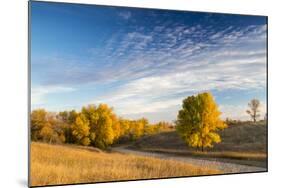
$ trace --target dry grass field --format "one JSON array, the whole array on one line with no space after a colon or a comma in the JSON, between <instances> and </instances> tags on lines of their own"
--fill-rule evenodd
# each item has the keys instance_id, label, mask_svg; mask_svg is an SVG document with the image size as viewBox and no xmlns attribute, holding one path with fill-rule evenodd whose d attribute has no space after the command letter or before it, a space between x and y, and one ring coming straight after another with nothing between
<instances>
[{"instance_id":1,"label":"dry grass field","mask_svg":"<svg viewBox=\"0 0 281 188\"><path fill-rule=\"evenodd\" d=\"M128 154L110 153L88 148L78 147L71 145L52 145L33 142L31 145L31 186L39 186L57 184L67 184L108 181L158 178L184 176L202 175L211 174L216 174L221 173L217 170L209 169L187 164L182 162L139 156Z\"/></svg>"}]
</instances>

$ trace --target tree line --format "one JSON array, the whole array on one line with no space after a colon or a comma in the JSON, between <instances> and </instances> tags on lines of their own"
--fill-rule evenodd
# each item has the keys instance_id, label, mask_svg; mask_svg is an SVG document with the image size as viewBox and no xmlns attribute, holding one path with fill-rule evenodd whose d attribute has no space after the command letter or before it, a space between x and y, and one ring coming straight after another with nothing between
<instances>
[{"instance_id":1,"label":"tree line","mask_svg":"<svg viewBox=\"0 0 281 188\"><path fill-rule=\"evenodd\" d=\"M146 118L142 118L135 120L126 119L118 116L114 113L113 109L106 104L99 104L98 106L94 105L83 106L80 112L74 110L55 113L40 109L33 110L31 114L31 141L41 141L51 143L71 143L86 146L92 146L104 149L113 144L123 140L128 141L134 141L145 135L150 135L158 133L164 130L169 130L174 127L171 123L165 122L160 122L152 125ZM176 130L180 136L188 146L199 148L203 151L207 147L212 148L215 143L221 143L221 138L218 131L227 128L227 124L233 122L228 119L224 121L220 117L221 113L219 110L214 98L210 92L206 92L196 95L187 97L183 101L181 110L179 110L175 126ZM255 125L260 113L260 102L256 99L252 99L248 104L249 108L246 112L250 115Z\"/></svg>"},{"instance_id":2,"label":"tree line","mask_svg":"<svg viewBox=\"0 0 281 188\"><path fill-rule=\"evenodd\" d=\"M77 144L85 146L92 146L105 149L109 146L122 140L127 140L134 141L145 135L155 134L161 131L171 129L173 125L167 122L161 122L154 124L152 124L145 118L134 120L127 119L119 117L114 113L113 109L106 104L101 104L99 105L90 105L82 107L80 112L74 111L76 110L57 112L59 113L49 112L44 109L37 109L32 111L31 116L31 141L39 141L51 143L66 143Z\"/></svg>"}]
</instances>

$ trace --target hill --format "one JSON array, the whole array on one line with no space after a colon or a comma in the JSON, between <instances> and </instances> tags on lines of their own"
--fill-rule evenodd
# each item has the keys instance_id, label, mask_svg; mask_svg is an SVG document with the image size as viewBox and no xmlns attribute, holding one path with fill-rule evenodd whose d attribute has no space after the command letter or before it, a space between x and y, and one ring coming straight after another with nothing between
<instances>
[{"instance_id":1,"label":"hill","mask_svg":"<svg viewBox=\"0 0 281 188\"><path fill-rule=\"evenodd\" d=\"M198 151L194 148L189 148L179 136L176 131L163 132L158 134L143 137L130 146L131 149L147 151L154 152L166 153L196 157L203 157L212 158L216 160L220 157L220 160L227 159L227 161L232 160L232 162L243 164L260 166L267 167L267 125L262 124L254 125L249 125L242 124L238 125L231 125L227 128L219 132L223 141L213 147L215 148L205 149L209 152L202 152Z\"/></svg>"},{"instance_id":2,"label":"hill","mask_svg":"<svg viewBox=\"0 0 281 188\"><path fill-rule=\"evenodd\" d=\"M259 152L266 152L267 130L267 125L233 125L219 132L222 138L222 142L213 146L215 147L208 150L210 151L236 151ZM172 149L191 150L195 150L197 149L189 148L179 136L176 131L169 131L153 135L144 137L135 142L134 147L139 148L155 148Z\"/></svg>"}]
</instances>

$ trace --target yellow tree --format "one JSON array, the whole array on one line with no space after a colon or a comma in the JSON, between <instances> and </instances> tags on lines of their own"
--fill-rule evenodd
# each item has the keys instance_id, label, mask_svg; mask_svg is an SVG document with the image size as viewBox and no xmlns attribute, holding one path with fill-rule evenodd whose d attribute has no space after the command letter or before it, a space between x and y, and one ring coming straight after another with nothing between
<instances>
[{"instance_id":1,"label":"yellow tree","mask_svg":"<svg viewBox=\"0 0 281 188\"><path fill-rule=\"evenodd\" d=\"M130 121L126 119L120 118L119 117L120 131L120 136L123 136L128 134L130 126Z\"/></svg>"},{"instance_id":2,"label":"yellow tree","mask_svg":"<svg viewBox=\"0 0 281 188\"><path fill-rule=\"evenodd\" d=\"M218 107L211 93L207 92L206 93L202 93L195 96L190 96L183 100L183 104L181 109L178 114L178 118L176 124L177 131L189 146L194 147L201 148L202 152L206 147L213 147L213 143L217 143L221 142L220 135L216 132L227 127L227 126L220 118L221 113L218 109Z\"/></svg>"},{"instance_id":3,"label":"yellow tree","mask_svg":"<svg viewBox=\"0 0 281 188\"><path fill-rule=\"evenodd\" d=\"M116 115L112 113L111 116L112 124L112 128L114 135L114 141L116 141L120 138L121 134L122 133L120 124L119 120Z\"/></svg>"},{"instance_id":4,"label":"yellow tree","mask_svg":"<svg viewBox=\"0 0 281 188\"><path fill-rule=\"evenodd\" d=\"M137 120L131 121L130 122L130 129L129 133L132 140L136 140L142 136L144 135L145 131L145 127L149 126L148 125L148 120L144 118L142 118Z\"/></svg>"},{"instance_id":5,"label":"yellow tree","mask_svg":"<svg viewBox=\"0 0 281 188\"><path fill-rule=\"evenodd\" d=\"M86 106L88 107L83 107L81 113L86 117L89 122L90 132L89 137L92 144L93 145L94 145L96 137L96 132L97 134L98 127L97 123L98 119L97 107L95 105L91 104L91 105Z\"/></svg>"},{"instance_id":6,"label":"yellow tree","mask_svg":"<svg viewBox=\"0 0 281 188\"><path fill-rule=\"evenodd\" d=\"M31 139L34 141L36 141L40 139L41 135L40 133L42 128L47 125L48 121L47 120L47 112L43 109L36 109L38 110L33 110L31 114L31 124L30 128L31 134Z\"/></svg>"},{"instance_id":7,"label":"yellow tree","mask_svg":"<svg viewBox=\"0 0 281 188\"><path fill-rule=\"evenodd\" d=\"M100 148L104 149L106 148L113 143L114 137L113 125L112 116L112 109L110 108L105 104L100 104L97 109L98 118L97 121L97 126L95 141L95 145Z\"/></svg>"},{"instance_id":8,"label":"yellow tree","mask_svg":"<svg viewBox=\"0 0 281 188\"><path fill-rule=\"evenodd\" d=\"M64 133L61 127L59 122L56 118L56 114L54 113L48 112L43 109L38 109L31 112L31 137L32 141L40 141L52 143L61 143L65 142L65 138Z\"/></svg>"},{"instance_id":9,"label":"yellow tree","mask_svg":"<svg viewBox=\"0 0 281 188\"><path fill-rule=\"evenodd\" d=\"M71 125L75 124L76 118L78 114L75 110L71 110L73 111L67 111L59 112L56 117L57 117L57 125L56 127L60 129L63 134L63 136L61 133L61 137L65 136L64 137L64 139L66 143L73 143L75 142L75 138L73 137ZM63 141L63 138L62 139Z\"/></svg>"},{"instance_id":10,"label":"yellow tree","mask_svg":"<svg viewBox=\"0 0 281 188\"><path fill-rule=\"evenodd\" d=\"M90 105L87 107L83 107L82 112L89 121L90 129L90 134L89 136L93 145L100 148L105 149L105 148L113 143L115 136L113 128L113 124L114 126L118 123L116 123L117 119L113 119L115 118L115 114L113 112L111 108L110 108L105 104L101 104L97 107L94 105Z\"/></svg>"},{"instance_id":11,"label":"yellow tree","mask_svg":"<svg viewBox=\"0 0 281 188\"><path fill-rule=\"evenodd\" d=\"M56 133L49 122L48 124L47 124L41 129L39 134L41 139L44 142L53 143L57 143L61 142L60 143L64 141L65 140L59 140L61 139L57 132Z\"/></svg>"},{"instance_id":12,"label":"yellow tree","mask_svg":"<svg viewBox=\"0 0 281 188\"><path fill-rule=\"evenodd\" d=\"M79 114L76 118L75 122L72 126L72 133L75 138L77 143L86 146L90 144L90 142L89 136L90 132L89 121L87 119L83 114Z\"/></svg>"}]
</instances>

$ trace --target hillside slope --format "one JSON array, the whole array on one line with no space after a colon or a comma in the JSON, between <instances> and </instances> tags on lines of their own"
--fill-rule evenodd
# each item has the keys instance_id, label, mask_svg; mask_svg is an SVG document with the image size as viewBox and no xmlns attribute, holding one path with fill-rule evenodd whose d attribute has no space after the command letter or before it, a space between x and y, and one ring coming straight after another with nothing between
<instances>
[{"instance_id":1,"label":"hillside slope","mask_svg":"<svg viewBox=\"0 0 281 188\"><path fill-rule=\"evenodd\" d=\"M259 152L266 153L267 147L267 125L233 125L222 131L220 133L222 139L221 143L215 145L210 151L232 151ZM133 147L141 149L141 148L160 149L167 149L190 150L196 150L188 147L184 142L179 136L176 131L171 131L169 132L164 132L154 135L144 137L140 139L135 143Z\"/></svg>"}]
</instances>

